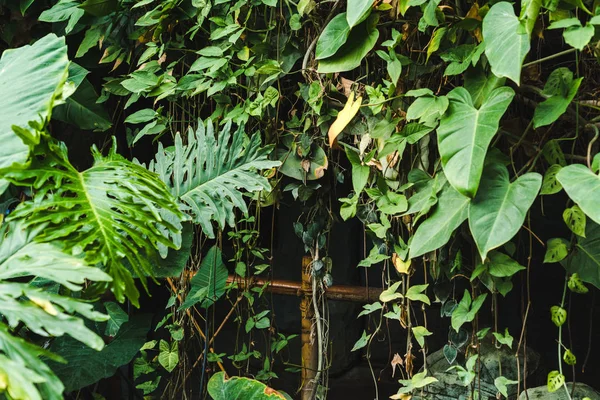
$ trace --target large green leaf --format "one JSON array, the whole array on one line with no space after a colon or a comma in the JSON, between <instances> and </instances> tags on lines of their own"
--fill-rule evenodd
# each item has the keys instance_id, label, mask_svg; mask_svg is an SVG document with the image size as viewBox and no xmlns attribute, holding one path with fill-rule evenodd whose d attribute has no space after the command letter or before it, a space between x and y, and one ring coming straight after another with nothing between
<instances>
[{"instance_id":1,"label":"large green leaf","mask_svg":"<svg viewBox=\"0 0 600 400\"><path fill-rule=\"evenodd\" d=\"M175 235L182 230L178 219L183 217L174 198L158 177L141 166L126 160L116 152L116 142L106 157L93 147L94 166L80 173L68 162L66 146L44 135L39 145L35 146L29 168L23 170L14 168L5 175L12 183L34 187L34 199L19 205L9 218L14 219L23 218L27 227L46 225L42 233L35 240L39 242L61 241L67 250L84 253L87 262L92 265L101 264L113 279L112 291L120 302L127 296L137 307L139 294L129 268L146 284L146 275L152 275L152 258L156 257L159 243L173 248L177 247L166 237L166 232ZM174 216L170 218L162 218L160 213Z\"/></svg>"},{"instance_id":2,"label":"large green leaf","mask_svg":"<svg viewBox=\"0 0 600 400\"><path fill-rule=\"evenodd\" d=\"M50 346L50 350L64 358L67 362L66 364L52 363L52 367L56 374L60 377L66 388L66 392L77 390L113 375L118 368L129 363L136 355L147 340L147 335L150 329L151 315L142 314L131 317L129 321L122 324L116 336L100 351L96 351L82 345L76 341L68 339L56 341Z\"/></svg>"},{"instance_id":3,"label":"large green leaf","mask_svg":"<svg viewBox=\"0 0 600 400\"><path fill-rule=\"evenodd\" d=\"M350 33L350 27L346 19L346 13L342 13L335 16L328 24L320 35L316 45L315 55L315 59L318 60L333 56L346 41Z\"/></svg>"},{"instance_id":4,"label":"large green leaf","mask_svg":"<svg viewBox=\"0 0 600 400\"><path fill-rule=\"evenodd\" d=\"M66 99L64 104L57 106L53 112L53 118L72 124L84 130L105 131L111 127L110 117L102 105L97 103L98 96L90 82L86 78L73 94Z\"/></svg>"},{"instance_id":5,"label":"large green leaf","mask_svg":"<svg viewBox=\"0 0 600 400\"><path fill-rule=\"evenodd\" d=\"M410 244L410 253L409 258L414 258L441 247L447 243L455 229L458 228L467 217L470 199L457 192L452 186L446 185L439 196L437 206L429 218L426 219L418 228Z\"/></svg>"},{"instance_id":6,"label":"large green leaf","mask_svg":"<svg viewBox=\"0 0 600 400\"><path fill-rule=\"evenodd\" d=\"M348 0L347 5L347 9L346 16L347 22L350 28L352 28L362 22L369 12L373 6L374 0Z\"/></svg>"},{"instance_id":7,"label":"large green leaf","mask_svg":"<svg viewBox=\"0 0 600 400\"><path fill-rule=\"evenodd\" d=\"M186 309L198 304L202 307L209 307L225 293L225 288L228 275L228 271L223 262L221 251L217 246L212 246L202 261L200 268L190 282L190 290L183 303L180 309Z\"/></svg>"},{"instance_id":8,"label":"large green leaf","mask_svg":"<svg viewBox=\"0 0 600 400\"><path fill-rule=\"evenodd\" d=\"M156 159L150 163L149 169L156 172L167 185L173 195L181 201L183 210L191 214L194 223L200 224L204 232L211 237L215 237L212 222L215 221L222 230L226 224L233 226L235 222L234 208L238 208L244 213L248 212L243 190L251 192L272 190L268 180L260 174L260 170L280 166L280 161L272 161L267 158L271 150L271 146L261 147L261 138L259 134L255 134L248 140L242 125L231 135L231 123L226 123L219 133L214 130L212 122L208 120L205 124L200 120L196 132L189 129L186 146L178 133L175 138L174 150L166 150L160 143Z\"/></svg>"},{"instance_id":9,"label":"large green leaf","mask_svg":"<svg viewBox=\"0 0 600 400\"><path fill-rule=\"evenodd\" d=\"M530 39L525 27L521 25L519 18L514 14L513 5L507 2L499 2L492 6L483 21L482 32L485 44L485 53L491 66L492 73L500 77L507 77L519 85L522 64L526 56L530 49Z\"/></svg>"},{"instance_id":10,"label":"large green leaf","mask_svg":"<svg viewBox=\"0 0 600 400\"><path fill-rule=\"evenodd\" d=\"M208 392L213 400L274 400L278 399L285 400L292 399L287 395L279 392L267 386L263 383L259 381L242 377L235 377L227 378L224 372L219 372L212 376L208 383Z\"/></svg>"},{"instance_id":11,"label":"large green leaf","mask_svg":"<svg viewBox=\"0 0 600 400\"><path fill-rule=\"evenodd\" d=\"M10 166L14 163L24 163L29 158L29 148L12 130L13 125L29 130L29 121L41 123L47 119L50 114L54 100L61 95L63 86L67 76L68 65L67 50L64 39L50 34L33 44L16 49L5 50L0 61L0 86L2 95L0 102L0 177L3 169ZM5 190L8 184L5 180L0 179L0 194ZM32 136L37 136L37 132L31 131Z\"/></svg>"},{"instance_id":12,"label":"large green leaf","mask_svg":"<svg viewBox=\"0 0 600 400\"><path fill-rule=\"evenodd\" d=\"M109 281L110 277L98 269L48 243L37 243L32 240L43 230L44 226L26 229L21 221L3 225L0 229L0 322L0 336L0 374L7 380L7 391L13 399L62 399L63 385L46 364L38 357L43 356L58 360L56 356L11 334L8 328L15 328L21 324L36 334L43 336L61 336L68 334L83 347L91 346L96 351L102 348L104 343L100 337L86 327L76 314L97 321L106 320L107 316L96 312L91 304L57 294L23 283L27 280L43 278L60 284L73 291L80 291L85 280L98 281Z\"/></svg>"},{"instance_id":13,"label":"large green leaf","mask_svg":"<svg viewBox=\"0 0 600 400\"><path fill-rule=\"evenodd\" d=\"M577 237L577 243L571 256L561 262L565 267L569 273L573 274L577 273L580 279L591 284L600 289L600 225L592 222L588 222L585 237Z\"/></svg>"},{"instance_id":14,"label":"large green leaf","mask_svg":"<svg viewBox=\"0 0 600 400\"><path fill-rule=\"evenodd\" d=\"M581 164L573 164L563 168L557 173L556 178L563 187L569 196L581 209L589 217L600 225L600 176L596 175L589 169Z\"/></svg>"},{"instance_id":15,"label":"large green leaf","mask_svg":"<svg viewBox=\"0 0 600 400\"><path fill-rule=\"evenodd\" d=\"M508 87L503 87L493 90L479 109L475 108L470 94L464 87L457 87L448 94L449 102L448 110L442 119L437 130L438 136L438 146L442 161L442 165L447 179L454 188L464 195L472 198L476 195L480 180L488 147L493 137L497 132L500 120L514 96L514 91Z\"/></svg>"},{"instance_id":16,"label":"large green leaf","mask_svg":"<svg viewBox=\"0 0 600 400\"><path fill-rule=\"evenodd\" d=\"M333 56L319 61L318 70L319 73L331 73L349 71L360 66L362 60L376 44L379 34L377 27L378 16L374 13L365 21L353 28L349 36L344 45L340 47L338 51Z\"/></svg>"},{"instance_id":17,"label":"large green leaf","mask_svg":"<svg viewBox=\"0 0 600 400\"><path fill-rule=\"evenodd\" d=\"M541 187L542 177L536 173L528 173L519 177L515 182L510 183L508 171L504 165L492 163L485 168L479 191L469 207L469 226L482 259L484 261L489 251L502 245L511 239L520 229L524 221L527 212L534 201Z\"/></svg>"}]
</instances>

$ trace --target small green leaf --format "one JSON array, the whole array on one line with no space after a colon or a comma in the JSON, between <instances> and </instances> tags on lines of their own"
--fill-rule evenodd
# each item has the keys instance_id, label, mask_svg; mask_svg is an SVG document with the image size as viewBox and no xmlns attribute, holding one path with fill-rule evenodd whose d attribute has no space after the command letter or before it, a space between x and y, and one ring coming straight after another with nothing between
<instances>
[{"instance_id":1,"label":"small green leaf","mask_svg":"<svg viewBox=\"0 0 600 400\"><path fill-rule=\"evenodd\" d=\"M568 254L569 248L569 242L562 238L553 238L548 240L546 252L544 258L544 263L554 263L562 261Z\"/></svg>"},{"instance_id":2,"label":"small green leaf","mask_svg":"<svg viewBox=\"0 0 600 400\"><path fill-rule=\"evenodd\" d=\"M520 271L525 269L525 267L521 265L510 257L501 252L493 251L488 254L489 260L489 267L488 271L490 275L500 278L506 277L510 277Z\"/></svg>"},{"instance_id":3,"label":"small green leaf","mask_svg":"<svg viewBox=\"0 0 600 400\"><path fill-rule=\"evenodd\" d=\"M453 364L458 354L458 350L454 346L450 344L446 344L443 348L443 352L444 356L449 364Z\"/></svg>"},{"instance_id":4,"label":"small green leaf","mask_svg":"<svg viewBox=\"0 0 600 400\"><path fill-rule=\"evenodd\" d=\"M366 335L366 331L363 331L363 333L361 337L354 345L351 351L353 352L362 348L366 346L371 336L371 334Z\"/></svg>"},{"instance_id":5,"label":"small green leaf","mask_svg":"<svg viewBox=\"0 0 600 400\"><path fill-rule=\"evenodd\" d=\"M178 342L173 342L170 347L167 341L161 340L159 346L160 352L158 356L158 360L161 366L163 366L168 372L172 372L175 368L179 362L178 347Z\"/></svg>"},{"instance_id":6,"label":"small green leaf","mask_svg":"<svg viewBox=\"0 0 600 400\"><path fill-rule=\"evenodd\" d=\"M423 348L425 344L425 337L428 336L432 335L432 332L428 331L425 327L421 326L415 326L417 327L412 327L412 331L415 337L415 338L421 347Z\"/></svg>"},{"instance_id":7,"label":"small green leaf","mask_svg":"<svg viewBox=\"0 0 600 400\"><path fill-rule=\"evenodd\" d=\"M565 379L564 375L560 374L559 371L550 371L547 377L547 386L548 392L552 393L557 391L559 388L565 384Z\"/></svg>"},{"instance_id":8,"label":"small green leaf","mask_svg":"<svg viewBox=\"0 0 600 400\"><path fill-rule=\"evenodd\" d=\"M367 315L379 310L380 310L384 307L383 306L380 302L374 302L376 303L362 305L364 310L359 313L357 317L358 318L364 315Z\"/></svg>"},{"instance_id":9,"label":"small green leaf","mask_svg":"<svg viewBox=\"0 0 600 400\"><path fill-rule=\"evenodd\" d=\"M582 294L588 293L589 289L585 286L583 282L577 273L573 273L569 278L568 282L568 286L571 291L575 293Z\"/></svg>"},{"instance_id":10,"label":"small green leaf","mask_svg":"<svg viewBox=\"0 0 600 400\"><path fill-rule=\"evenodd\" d=\"M569 228L572 232L581 237L585 237L586 226L587 224L586 217L584 213L581 208L575 205L575 206L566 209L563 213L563 219L565 223Z\"/></svg>"},{"instance_id":11,"label":"small green leaf","mask_svg":"<svg viewBox=\"0 0 600 400\"><path fill-rule=\"evenodd\" d=\"M346 13L342 13L335 16L327 25L319 37L317 41L315 53L315 60L321 60L333 56L346 42L350 33L350 27L347 22L346 17Z\"/></svg>"},{"instance_id":12,"label":"small green leaf","mask_svg":"<svg viewBox=\"0 0 600 400\"><path fill-rule=\"evenodd\" d=\"M572 353L570 349L566 349L563 355L563 359L566 364L571 366L576 364L577 360L575 355Z\"/></svg>"},{"instance_id":13,"label":"small green leaf","mask_svg":"<svg viewBox=\"0 0 600 400\"><path fill-rule=\"evenodd\" d=\"M543 178L541 190L540 195L549 195L557 193L562 190L562 186L555 177L562 168L562 166L557 164L552 164L546 171Z\"/></svg>"},{"instance_id":14,"label":"small green leaf","mask_svg":"<svg viewBox=\"0 0 600 400\"><path fill-rule=\"evenodd\" d=\"M498 332L493 332L493 335L499 343L506 345L511 349L512 349L513 339L508 330L508 328L505 328L505 330L504 335Z\"/></svg>"},{"instance_id":15,"label":"small green leaf","mask_svg":"<svg viewBox=\"0 0 600 400\"><path fill-rule=\"evenodd\" d=\"M500 377L495 378L494 383L495 386L498 390L504 397L508 398L508 392L507 385L513 385L518 383L518 381L512 380L509 379L503 376L498 376Z\"/></svg>"},{"instance_id":16,"label":"small green leaf","mask_svg":"<svg viewBox=\"0 0 600 400\"><path fill-rule=\"evenodd\" d=\"M416 285L410 286L406 292L405 297L413 301L420 301L428 305L431 305L429 298L423 292L428 288L428 283L423 285Z\"/></svg>"},{"instance_id":17,"label":"small green leaf","mask_svg":"<svg viewBox=\"0 0 600 400\"><path fill-rule=\"evenodd\" d=\"M390 286L389 288L385 290L380 294L379 299L382 303L386 303L402 297L404 296L400 293L396 293L399 287L402 282L398 281Z\"/></svg>"},{"instance_id":18,"label":"small green leaf","mask_svg":"<svg viewBox=\"0 0 600 400\"><path fill-rule=\"evenodd\" d=\"M571 199L580 207L583 212L595 222L600 224L600 176L596 175L588 168L581 164L573 164L563 168L557 175L557 178Z\"/></svg>"},{"instance_id":19,"label":"small green leaf","mask_svg":"<svg viewBox=\"0 0 600 400\"><path fill-rule=\"evenodd\" d=\"M550 312L551 310L551 319L554 324L558 327L562 326L566 321L567 317L567 311L563 308L559 306L552 306Z\"/></svg>"},{"instance_id":20,"label":"small green leaf","mask_svg":"<svg viewBox=\"0 0 600 400\"><path fill-rule=\"evenodd\" d=\"M477 297L474 301L471 300L471 296L469 292L465 289L463 297L458 305L452 313L451 322L452 328L457 332L464 323L473 321L478 311L481 307L487 296L487 293L482 294Z\"/></svg>"}]
</instances>

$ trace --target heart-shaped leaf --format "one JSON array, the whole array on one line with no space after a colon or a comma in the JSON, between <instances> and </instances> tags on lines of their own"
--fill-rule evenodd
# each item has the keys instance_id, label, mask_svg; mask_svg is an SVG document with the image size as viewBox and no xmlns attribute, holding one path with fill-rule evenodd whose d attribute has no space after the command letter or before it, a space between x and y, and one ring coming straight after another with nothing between
<instances>
[{"instance_id":1,"label":"heart-shaped leaf","mask_svg":"<svg viewBox=\"0 0 600 400\"><path fill-rule=\"evenodd\" d=\"M526 214L536 197L541 186L542 176L536 173L529 173L521 176L514 182L510 184L508 171L504 165L498 164L490 164L485 169L479 192L469 207L469 225L483 261L489 251L502 245L507 242L518 232L524 221Z\"/></svg>"},{"instance_id":2,"label":"heart-shaped leaf","mask_svg":"<svg viewBox=\"0 0 600 400\"><path fill-rule=\"evenodd\" d=\"M551 319L554 324L558 327L562 326L566 321L567 317L567 312L564 308L557 306L552 306L550 312L551 310Z\"/></svg>"},{"instance_id":3,"label":"heart-shaped leaf","mask_svg":"<svg viewBox=\"0 0 600 400\"><path fill-rule=\"evenodd\" d=\"M470 94L465 88L459 87L454 89L448 94L449 106L437 129L439 150L445 175L452 186L462 194L472 198L476 195L480 180L488 147L498 128L500 119L506 110L514 95L514 91L508 87L497 88L490 94L479 109L475 108Z\"/></svg>"},{"instance_id":4,"label":"heart-shaped leaf","mask_svg":"<svg viewBox=\"0 0 600 400\"><path fill-rule=\"evenodd\" d=\"M348 0L347 5L346 19L349 26L351 28L359 24L364 19L371 9L372 5L373 7L374 0Z\"/></svg>"},{"instance_id":5,"label":"heart-shaped leaf","mask_svg":"<svg viewBox=\"0 0 600 400\"><path fill-rule=\"evenodd\" d=\"M559 371L552 371L548 374L547 381L547 388L550 393L557 391L559 388L565 384L565 379L564 375L560 374Z\"/></svg>"},{"instance_id":6,"label":"heart-shaped leaf","mask_svg":"<svg viewBox=\"0 0 600 400\"><path fill-rule=\"evenodd\" d=\"M346 41L350 33L350 27L346 20L346 13L341 13L334 17L327 25L319 37L316 46L315 55L315 59L318 60L333 56Z\"/></svg>"},{"instance_id":7,"label":"heart-shaped leaf","mask_svg":"<svg viewBox=\"0 0 600 400\"><path fill-rule=\"evenodd\" d=\"M588 168L581 164L573 164L563 168L557 173L556 177L569 196L581 209L589 217L600 225L600 176L596 175Z\"/></svg>"},{"instance_id":8,"label":"heart-shaped leaf","mask_svg":"<svg viewBox=\"0 0 600 400\"><path fill-rule=\"evenodd\" d=\"M455 229L459 227L463 221L467 218L470 199L462 195L458 192L450 185L446 185L440 194L437 207L433 212L418 228L410 244L410 249L409 258L414 258L441 247L447 243Z\"/></svg>"},{"instance_id":9,"label":"heart-shaped leaf","mask_svg":"<svg viewBox=\"0 0 600 400\"><path fill-rule=\"evenodd\" d=\"M522 64L530 48L530 40L529 36L516 15L514 14L513 5L507 2L500 2L493 5L483 20L482 31L485 44L485 53L490 63L492 72L497 76L510 78L519 86Z\"/></svg>"}]
</instances>

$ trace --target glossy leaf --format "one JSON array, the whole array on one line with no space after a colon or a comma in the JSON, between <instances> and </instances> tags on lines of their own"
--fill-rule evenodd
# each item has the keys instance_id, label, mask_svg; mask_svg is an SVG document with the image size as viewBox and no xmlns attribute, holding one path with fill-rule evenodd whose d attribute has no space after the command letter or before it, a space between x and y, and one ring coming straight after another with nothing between
<instances>
[{"instance_id":1,"label":"glossy leaf","mask_svg":"<svg viewBox=\"0 0 600 400\"><path fill-rule=\"evenodd\" d=\"M556 176L560 170L561 170L562 166L557 164L552 164L546 171L543 177L543 179L540 194L543 195L549 195L557 193L562 190L562 186L556 178Z\"/></svg>"},{"instance_id":2,"label":"glossy leaf","mask_svg":"<svg viewBox=\"0 0 600 400\"><path fill-rule=\"evenodd\" d=\"M162 367L169 372L172 372L179 363L178 342L174 341L170 344L164 340L161 340L159 344L159 350L158 361Z\"/></svg>"},{"instance_id":3,"label":"glossy leaf","mask_svg":"<svg viewBox=\"0 0 600 400\"><path fill-rule=\"evenodd\" d=\"M346 16L347 22L350 28L352 28L362 21L369 12L373 6L374 0L348 0L347 5L347 9Z\"/></svg>"},{"instance_id":4,"label":"glossy leaf","mask_svg":"<svg viewBox=\"0 0 600 400\"><path fill-rule=\"evenodd\" d=\"M316 61L333 56L347 40L350 33L350 27L346 19L346 13L340 13L333 18L327 25L319 37L316 45L315 56Z\"/></svg>"},{"instance_id":5,"label":"glossy leaf","mask_svg":"<svg viewBox=\"0 0 600 400\"><path fill-rule=\"evenodd\" d=\"M482 31L485 44L485 53L490 63L492 72L499 77L505 77L510 79L519 85L522 65L525 58L530 49L530 39L528 33L521 28L519 19L514 13L512 4L504 1L495 4L490 8L483 21Z\"/></svg>"},{"instance_id":6,"label":"glossy leaf","mask_svg":"<svg viewBox=\"0 0 600 400\"><path fill-rule=\"evenodd\" d=\"M579 276L578 273L574 273L569 277L568 282L568 287L572 292L580 294L584 294L589 292L589 290L585 285Z\"/></svg>"},{"instance_id":7,"label":"glossy leaf","mask_svg":"<svg viewBox=\"0 0 600 400\"><path fill-rule=\"evenodd\" d=\"M478 110L474 107L471 96L466 89L459 87L452 90L448 95L450 102L448 110L442 119L437 130L439 151L442 159L442 165L447 179L453 187L463 195L473 198L477 192L488 147L498 128L500 119L505 112L514 95L514 91L507 87L495 89Z\"/></svg>"},{"instance_id":8,"label":"glossy leaf","mask_svg":"<svg viewBox=\"0 0 600 400\"><path fill-rule=\"evenodd\" d=\"M242 395L244 400L291 400L290 397L267 386L263 383L256 380L243 377L234 377L228 378L224 372L218 372L212 376L208 383L208 392L213 400L221 400L240 399Z\"/></svg>"},{"instance_id":9,"label":"glossy leaf","mask_svg":"<svg viewBox=\"0 0 600 400\"><path fill-rule=\"evenodd\" d=\"M98 96L90 82L86 78L73 94L66 99L65 103L56 107L53 112L53 118L65 122L70 123L81 129L99 131L105 131L112 126L109 116L102 104L97 104Z\"/></svg>"},{"instance_id":10,"label":"glossy leaf","mask_svg":"<svg viewBox=\"0 0 600 400\"><path fill-rule=\"evenodd\" d=\"M13 125L26 129L33 138L37 137L38 133L30 128L29 122L33 121L42 125L50 115L55 101L61 97L63 87L67 78L68 70L67 48L64 38L59 38L53 34L49 34L33 44L16 49L5 50L0 61L0 87L2 87L2 98L0 102L0 171L0 194L4 192L8 184L2 177L2 170L16 163L23 163L27 161L30 149L12 130Z\"/></svg>"},{"instance_id":11,"label":"glossy leaf","mask_svg":"<svg viewBox=\"0 0 600 400\"><path fill-rule=\"evenodd\" d=\"M548 392L552 393L557 391L559 389L564 385L565 385L565 379L564 375L560 374L559 371L550 371L547 377L547 386Z\"/></svg>"},{"instance_id":12,"label":"glossy leaf","mask_svg":"<svg viewBox=\"0 0 600 400\"><path fill-rule=\"evenodd\" d=\"M567 311L563 308L559 306L552 306L550 311L551 313L551 319L554 324L558 327L562 326L566 321L567 319Z\"/></svg>"},{"instance_id":13,"label":"glossy leaf","mask_svg":"<svg viewBox=\"0 0 600 400\"><path fill-rule=\"evenodd\" d=\"M600 224L600 176L596 175L588 168L581 164L573 164L563 168L557 175L557 179L561 184L569 196L581 209L585 214L595 222Z\"/></svg>"},{"instance_id":14,"label":"glossy leaf","mask_svg":"<svg viewBox=\"0 0 600 400\"><path fill-rule=\"evenodd\" d=\"M409 258L415 258L429 252L444 246L448 241L453 233L462 223L467 218L470 199L462 195L449 185L446 185L440 194L438 200L438 204L430 216L423 222L419 226L410 243L410 249Z\"/></svg>"},{"instance_id":15,"label":"glossy leaf","mask_svg":"<svg viewBox=\"0 0 600 400\"><path fill-rule=\"evenodd\" d=\"M575 274L584 282L591 284L600 289L600 225L590 221L587 225L585 237L578 237L577 242L573 250L573 255L562 262L569 273Z\"/></svg>"},{"instance_id":16,"label":"glossy leaf","mask_svg":"<svg viewBox=\"0 0 600 400\"><path fill-rule=\"evenodd\" d=\"M477 313L483 304L488 294L486 293L479 295L476 299L472 301L471 294L465 289L463 297L456 307L452 313L451 320L451 324L453 329L458 332L461 326L465 323L470 322L474 320Z\"/></svg>"},{"instance_id":17,"label":"glossy leaf","mask_svg":"<svg viewBox=\"0 0 600 400\"><path fill-rule=\"evenodd\" d=\"M562 216L565 223L570 230L575 234L581 237L585 237L586 226L587 224L587 219L585 213L576 205L565 209Z\"/></svg>"},{"instance_id":18,"label":"glossy leaf","mask_svg":"<svg viewBox=\"0 0 600 400\"><path fill-rule=\"evenodd\" d=\"M561 87L556 90L550 92L551 96L542 102L538 104L535 110L533 120L534 128L549 125L557 120L566 110L568 106L573 100L576 95L583 78L573 80L573 76L572 72L564 68L560 68L552 72L544 89L544 93L550 91L549 85L552 81L557 79L554 75L560 75L563 80Z\"/></svg>"},{"instance_id":19,"label":"glossy leaf","mask_svg":"<svg viewBox=\"0 0 600 400\"><path fill-rule=\"evenodd\" d=\"M538 173L529 173L521 176L511 184L506 167L500 164L491 164L486 167L478 194L472 202L469 211L469 226L482 260L486 258L489 251L498 247L509 241L520 229L525 219L527 212L534 201L540 189L542 178Z\"/></svg>"},{"instance_id":20,"label":"glossy leaf","mask_svg":"<svg viewBox=\"0 0 600 400\"><path fill-rule=\"evenodd\" d=\"M554 263L559 262L566 258L568 254L568 247L569 243L565 239L559 238L553 238L548 240L546 252L544 258L544 263Z\"/></svg>"},{"instance_id":21,"label":"glossy leaf","mask_svg":"<svg viewBox=\"0 0 600 400\"><path fill-rule=\"evenodd\" d=\"M366 55L373 49L379 37L379 32L376 25L378 20L377 15L373 14L368 19L357 26L352 30L345 44L338 50L334 56L319 61L318 70L319 73L331 73L349 71L359 66Z\"/></svg>"}]
</instances>

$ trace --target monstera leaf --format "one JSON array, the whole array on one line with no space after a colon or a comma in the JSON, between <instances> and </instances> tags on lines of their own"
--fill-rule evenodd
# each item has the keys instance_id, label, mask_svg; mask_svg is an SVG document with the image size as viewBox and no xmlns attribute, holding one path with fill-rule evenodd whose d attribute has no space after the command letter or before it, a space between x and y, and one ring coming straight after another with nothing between
<instances>
[{"instance_id":1,"label":"monstera leaf","mask_svg":"<svg viewBox=\"0 0 600 400\"><path fill-rule=\"evenodd\" d=\"M0 381L5 384L5 388L12 399L62 399L63 386L60 381L40 357L61 360L56 356L12 334L8 328L15 328L21 324L33 333L44 337L69 335L85 347L89 346L94 351L101 350L105 343L100 337L86 327L79 315L94 321L104 321L108 317L95 311L92 305L72 298L48 292L23 282L35 278L43 278L59 284L72 291L80 291L85 280L98 281L110 281L110 277L99 269L90 266L82 259L68 254L52 244L34 242L35 237L43 231L44 225L25 230L24 222L18 221L3 226L0 230L0 322L0 339Z\"/></svg>"},{"instance_id":2,"label":"monstera leaf","mask_svg":"<svg viewBox=\"0 0 600 400\"><path fill-rule=\"evenodd\" d=\"M272 147L261 147L261 136L255 133L249 140L240 126L232 135L231 123L227 123L220 132L216 133L212 123L209 119L206 123L199 121L197 132L189 131L186 145L184 145L181 136L177 133L174 149L164 149L161 143L155 160L151 162L149 169L157 173L169 188L173 196L180 200L183 210L191 215L194 223L200 224L204 232L211 237L215 237L212 222L217 222L220 229L224 228L226 223L233 227L235 220L234 208L239 208L244 214L248 211L242 190L253 192L264 190L271 191L268 180L259 173L260 170L279 166L280 162L267 159Z\"/></svg>"},{"instance_id":3,"label":"monstera leaf","mask_svg":"<svg viewBox=\"0 0 600 400\"><path fill-rule=\"evenodd\" d=\"M92 265L101 264L113 279L112 289L118 301L123 301L126 295L137 307L139 294L134 282L131 270L146 284L146 275L153 275L152 258L156 257L158 243L175 248L164 232L178 234L181 230L181 214L174 198L158 177L141 166L128 161L116 153L116 140L107 157L102 156L96 148L92 149L94 165L81 173L68 162L66 146L44 135L39 145L35 146L34 155L27 169L12 168L5 176L14 184L34 187L34 200L22 203L11 215L10 219L23 219L25 225L32 228L44 225L44 230L35 240L39 242L61 241L68 251L85 253L86 262ZM160 216L166 214L172 217L166 218Z\"/></svg>"},{"instance_id":4,"label":"monstera leaf","mask_svg":"<svg viewBox=\"0 0 600 400\"><path fill-rule=\"evenodd\" d=\"M536 173L528 173L521 176L512 183L510 182L507 168L501 164L493 163L486 167L479 192L469 207L469 226L483 262L489 251L502 245L511 239L520 229L525 219L527 212L533 203L541 187L542 177Z\"/></svg>"},{"instance_id":5,"label":"monstera leaf","mask_svg":"<svg viewBox=\"0 0 600 400\"><path fill-rule=\"evenodd\" d=\"M4 51L0 60L0 86L2 93L0 100L0 153L0 194L4 192L8 184L2 177L2 169L6 168L15 163L24 163L28 159L30 148L13 132L12 125L25 129L29 129L29 121L40 123L46 120L49 116L55 99L61 95L63 86L66 79L68 66L67 47L63 38L50 34L39 40L32 45ZM34 129L31 133L34 137L38 135Z\"/></svg>"},{"instance_id":6,"label":"monstera leaf","mask_svg":"<svg viewBox=\"0 0 600 400\"><path fill-rule=\"evenodd\" d=\"M514 95L514 91L507 87L498 88L492 91L479 109L475 108L470 94L464 87L457 87L448 94L449 107L441 121L437 130L438 138L438 145L446 178L455 189L465 196L473 198L477 192L488 147L498 128L500 119L506 110Z\"/></svg>"}]
</instances>

